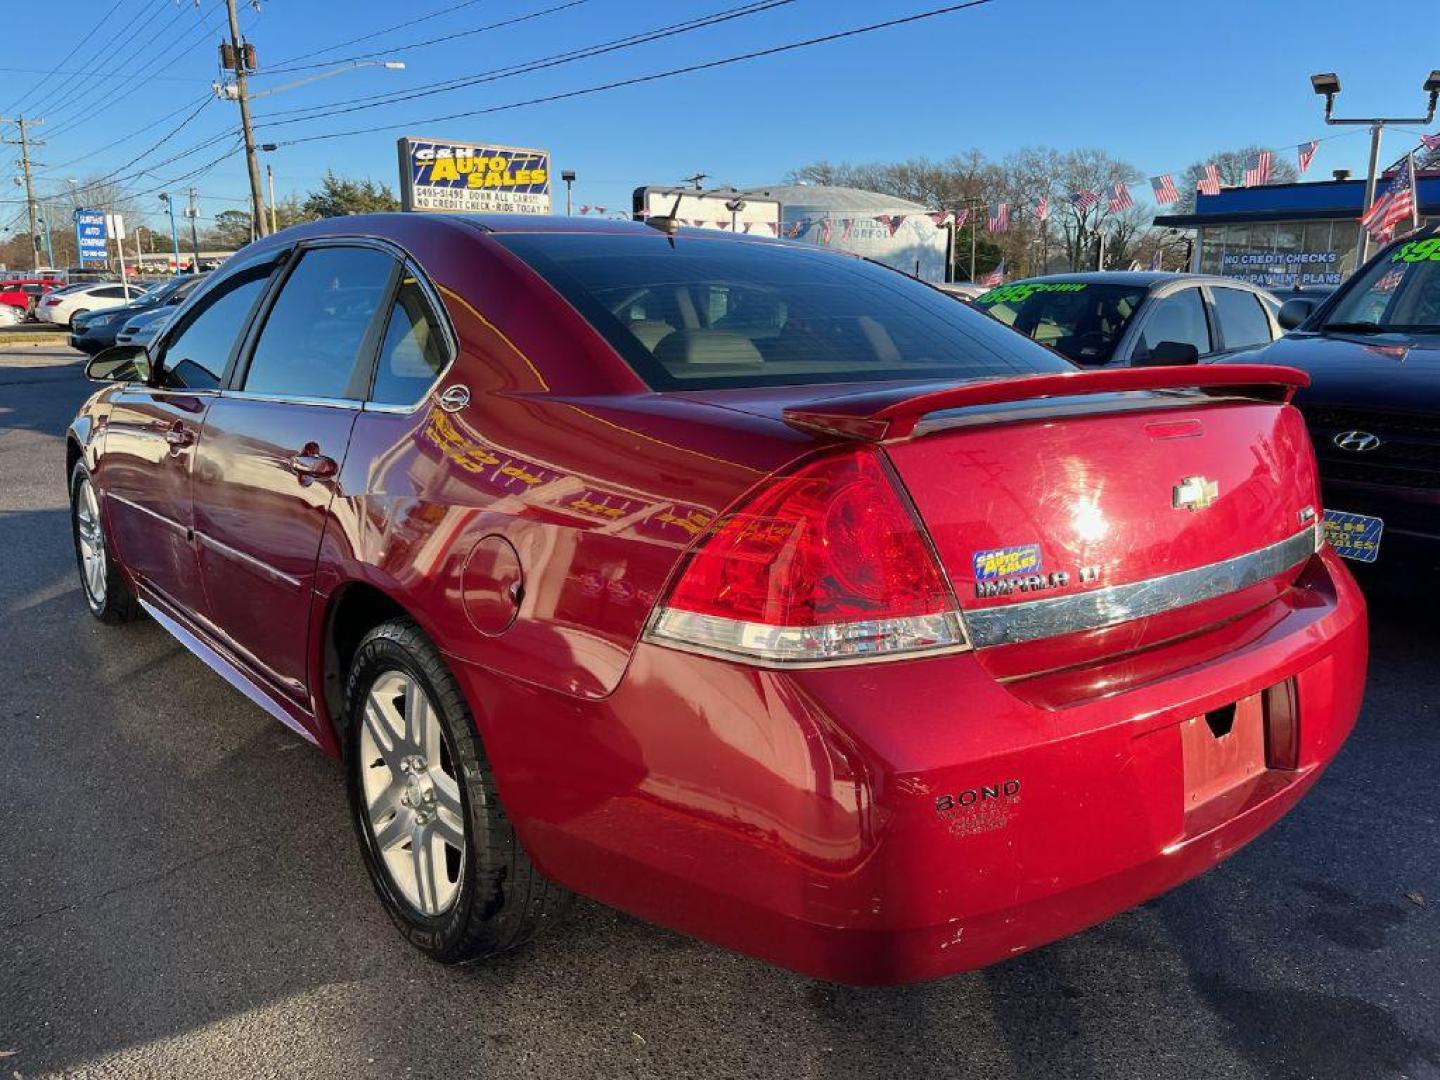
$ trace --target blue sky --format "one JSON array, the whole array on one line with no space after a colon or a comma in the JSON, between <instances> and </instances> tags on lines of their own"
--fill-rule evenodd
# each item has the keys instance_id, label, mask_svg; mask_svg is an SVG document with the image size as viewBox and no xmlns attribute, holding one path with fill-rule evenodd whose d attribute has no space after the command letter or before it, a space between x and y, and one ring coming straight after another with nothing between
<instances>
[{"instance_id":1,"label":"blue sky","mask_svg":"<svg viewBox=\"0 0 1440 1080\"><path fill-rule=\"evenodd\" d=\"M265 67L436 11L436 18L306 60L315 64L373 52L407 62L406 71L359 68L255 102L261 141L279 141L367 125L400 125L377 133L285 146L272 156L281 194L313 187L328 169L396 184L394 138L407 133L548 148L555 168L578 171L576 201L626 208L631 188L703 170L717 183L747 186L780 180L789 169L813 160L879 160L947 154L973 146L996 158L1023 145L1102 146L1148 173L1178 170L1211 151L1259 141L1287 149L1305 139L1349 132L1323 143L1311 176L1342 166L1363 171L1367 141L1362 130L1326 128L1306 77L1315 70L1338 70L1346 86L1337 113L1423 112L1422 79L1440 59L1429 32L1374 34L1374 6L1346 0L1225 0L1169 6L1089 0L994 0L987 6L779 56L581 98L435 124L426 117L507 103L745 52L939 6L942 0L802 0L711 28L541 71L526 70L537 59L736 6L742 0L590 0L520 24L403 52L398 47L538 11L562 0L412 0L408 3L269 0L241 17ZM66 0L66 19L49 21L52 33L0 35L0 113L36 110L46 118L41 189L61 192L65 179L116 170L182 121L217 76L213 50L220 33L215 0L127 0L62 69L105 70L104 78L34 85L57 64L114 4L114 0ZM215 100L164 146L125 171L155 170L126 184L141 193L213 159L225 144L164 166L162 160L237 125L236 106ZM285 127L265 127L265 114L406 89L508 67L517 75L460 91ZM247 181L237 155L197 179L206 215L243 204ZM1434 0L1384 4L1396 27L1427 25ZM327 69L256 78L258 91ZM179 109L172 119L103 150L97 148ZM154 20L125 45L126 27L153 16ZM108 41L103 68L84 63ZM174 49L151 79L136 76ZM3 202L0 225L13 216L14 202ZM1390 135L1391 150L1414 136ZM62 95L86 89L65 108Z\"/></svg>"}]
</instances>

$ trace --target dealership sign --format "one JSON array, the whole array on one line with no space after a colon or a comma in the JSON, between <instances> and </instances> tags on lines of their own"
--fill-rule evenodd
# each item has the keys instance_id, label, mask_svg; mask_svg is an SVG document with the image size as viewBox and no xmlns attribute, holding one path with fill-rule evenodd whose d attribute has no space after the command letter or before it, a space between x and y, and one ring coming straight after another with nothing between
<instances>
[{"instance_id":1,"label":"dealership sign","mask_svg":"<svg viewBox=\"0 0 1440 1080\"><path fill-rule=\"evenodd\" d=\"M74 216L78 253L81 264L95 261L104 262L108 257L108 244L107 215L99 210L75 209Z\"/></svg>"},{"instance_id":2,"label":"dealership sign","mask_svg":"<svg viewBox=\"0 0 1440 1080\"><path fill-rule=\"evenodd\" d=\"M441 211L483 213L500 212L547 214L551 211L549 152L541 150L408 137L398 139L402 208L408 211Z\"/></svg>"}]
</instances>

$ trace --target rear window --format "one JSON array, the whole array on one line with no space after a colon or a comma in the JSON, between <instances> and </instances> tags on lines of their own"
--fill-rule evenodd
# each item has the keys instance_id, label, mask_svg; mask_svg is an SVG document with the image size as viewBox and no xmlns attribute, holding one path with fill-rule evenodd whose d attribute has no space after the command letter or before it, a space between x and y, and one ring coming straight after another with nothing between
<instances>
[{"instance_id":1,"label":"rear window","mask_svg":"<svg viewBox=\"0 0 1440 1080\"><path fill-rule=\"evenodd\" d=\"M1015 336L987 318L911 277L864 260L776 244L680 236L672 242L657 231L654 235L502 234L494 238L532 266L586 318L654 390L907 379L956 380L1070 370L1066 361Z\"/></svg>"},{"instance_id":2,"label":"rear window","mask_svg":"<svg viewBox=\"0 0 1440 1080\"><path fill-rule=\"evenodd\" d=\"M1002 286L977 298L974 303L997 319L1036 341L1055 349L1076 362L1091 365L1103 364L1110 360L1128 325L1147 295L1146 287L1074 281L1022 282Z\"/></svg>"}]
</instances>

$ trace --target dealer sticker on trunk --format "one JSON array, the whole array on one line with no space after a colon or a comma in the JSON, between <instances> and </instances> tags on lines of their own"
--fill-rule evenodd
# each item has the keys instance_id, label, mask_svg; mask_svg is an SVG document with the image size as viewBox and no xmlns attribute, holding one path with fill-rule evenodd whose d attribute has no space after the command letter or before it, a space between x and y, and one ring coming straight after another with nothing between
<instances>
[{"instance_id":1,"label":"dealer sticker on trunk","mask_svg":"<svg viewBox=\"0 0 1440 1080\"><path fill-rule=\"evenodd\" d=\"M974 552L972 558L975 581L987 581L1011 576L1038 572L1041 568L1041 550L1039 544L1028 544Z\"/></svg>"},{"instance_id":2,"label":"dealer sticker on trunk","mask_svg":"<svg viewBox=\"0 0 1440 1080\"><path fill-rule=\"evenodd\" d=\"M1342 557L1360 562L1373 563L1377 558L1383 530L1383 520L1377 517L1335 510L1326 509L1324 513L1324 525L1326 541Z\"/></svg>"}]
</instances>

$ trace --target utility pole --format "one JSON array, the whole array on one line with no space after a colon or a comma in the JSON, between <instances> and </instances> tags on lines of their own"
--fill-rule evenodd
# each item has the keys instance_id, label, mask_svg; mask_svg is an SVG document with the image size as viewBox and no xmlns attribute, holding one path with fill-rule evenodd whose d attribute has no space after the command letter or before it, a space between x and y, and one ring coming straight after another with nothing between
<instances>
[{"instance_id":1,"label":"utility pole","mask_svg":"<svg viewBox=\"0 0 1440 1080\"><path fill-rule=\"evenodd\" d=\"M174 272L177 276L180 272L180 248L177 229L174 204L168 192L164 192L159 195L160 200L166 207L168 211L172 237L172 245L174 260Z\"/></svg>"},{"instance_id":2,"label":"utility pole","mask_svg":"<svg viewBox=\"0 0 1440 1080\"><path fill-rule=\"evenodd\" d=\"M39 268L39 250L36 242L38 235L37 207L33 189L30 149L31 145L44 145L30 141L27 125L40 125L44 123L43 119L27 121L24 116L14 118L0 117L0 123L11 123L18 128L19 140L4 140L7 144L20 146L21 150L20 162L25 186L29 225L29 242L32 258L32 268L38 272Z\"/></svg>"},{"instance_id":3,"label":"utility pole","mask_svg":"<svg viewBox=\"0 0 1440 1080\"><path fill-rule=\"evenodd\" d=\"M235 79L233 87L225 87L226 92L231 90L239 105L243 139L251 192L251 215L256 236L267 235L267 225L264 196L251 117L247 73L256 67L254 46L241 40L235 0L226 0L230 38L229 42L222 42L220 48L221 64L233 72Z\"/></svg>"}]
</instances>

